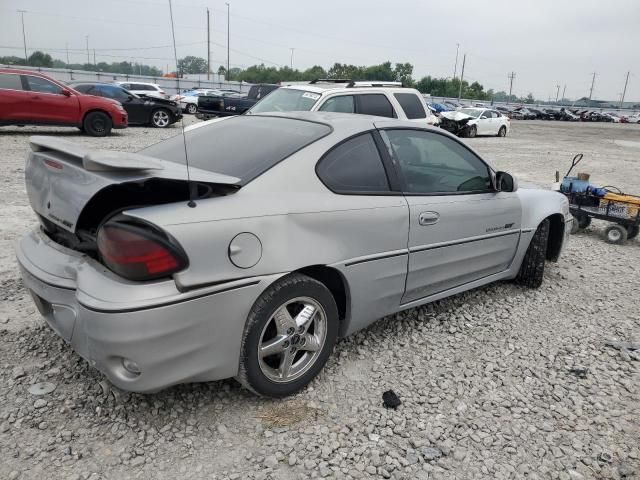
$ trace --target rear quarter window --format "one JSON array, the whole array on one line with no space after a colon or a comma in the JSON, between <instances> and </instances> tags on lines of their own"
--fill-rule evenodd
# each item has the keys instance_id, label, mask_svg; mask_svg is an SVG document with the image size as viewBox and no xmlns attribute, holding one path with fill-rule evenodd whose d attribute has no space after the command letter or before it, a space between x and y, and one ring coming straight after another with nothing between
<instances>
[{"instance_id":1,"label":"rear quarter window","mask_svg":"<svg viewBox=\"0 0 640 480\"><path fill-rule=\"evenodd\" d=\"M422 104L422 103L416 94L412 93L395 93L394 96L399 103L402 108L408 119L417 119L426 118L426 113Z\"/></svg>"}]
</instances>

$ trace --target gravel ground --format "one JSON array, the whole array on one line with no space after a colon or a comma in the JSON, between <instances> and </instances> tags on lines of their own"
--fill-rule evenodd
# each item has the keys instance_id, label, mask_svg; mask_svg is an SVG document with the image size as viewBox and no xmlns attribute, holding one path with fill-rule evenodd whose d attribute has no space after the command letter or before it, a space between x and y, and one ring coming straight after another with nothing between
<instances>
[{"instance_id":1,"label":"gravel ground","mask_svg":"<svg viewBox=\"0 0 640 480\"><path fill-rule=\"evenodd\" d=\"M20 281L11 245L34 221L23 187L23 165L30 133L57 132L80 143L131 151L179 132L177 128L165 130L131 128L104 139L91 139L66 129L0 128L0 150L4 167L0 173L0 233L0 478L148 479L295 479L299 478L490 479L640 479L640 410L639 379L640 353L608 346L606 341L640 342L637 293L640 286L635 265L640 264L640 244L637 239L622 246L607 245L598 234L604 225L598 222L573 238L558 264L549 264L542 289L532 291L502 282L383 319L364 331L339 342L324 371L305 391L289 399L278 401L256 398L231 381L179 386L153 395L128 394L113 388L42 323ZM467 140L499 168L516 174L520 179L549 184L556 169L564 174L574 153L586 153L580 170L591 172L594 183L609 184L640 193L640 125L516 122L509 138L480 138ZM403 402L396 411L383 408L381 394L392 388ZM43 381L54 383L57 389L43 397L29 394L29 385Z\"/></svg>"}]
</instances>

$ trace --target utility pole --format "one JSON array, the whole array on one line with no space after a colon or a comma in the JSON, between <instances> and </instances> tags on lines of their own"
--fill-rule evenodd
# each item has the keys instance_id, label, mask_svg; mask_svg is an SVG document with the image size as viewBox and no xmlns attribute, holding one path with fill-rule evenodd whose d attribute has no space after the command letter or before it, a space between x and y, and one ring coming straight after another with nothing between
<instances>
[{"instance_id":1,"label":"utility pole","mask_svg":"<svg viewBox=\"0 0 640 480\"><path fill-rule=\"evenodd\" d=\"M70 62L69 58L69 54L68 43L67 41L65 45L66 49L66 55L67 63L67 67L69 67Z\"/></svg>"},{"instance_id":2,"label":"utility pole","mask_svg":"<svg viewBox=\"0 0 640 480\"><path fill-rule=\"evenodd\" d=\"M462 89L462 84L464 76L464 72L466 60L466 52L463 57L463 62L462 66L460 82L459 89L458 101L460 101L461 97Z\"/></svg>"},{"instance_id":3,"label":"utility pole","mask_svg":"<svg viewBox=\"0 0 640 480\"><path fill-rule=\"evenodd\" d=\"M210 78L211 69L210 58L210 49L211 51L210 42L210 13L208 7L207 10L207 80L211 79Z\"/></svg>"},{"instance_id":4,"label":"utility pole","mask_svg":"<svg viewBox=\"0 0 640 480\"><path fill-rule=\"evenodd\" d=\"M95 47L93 50L93 63L95 68L97 69L96 56Z\"/></svg>"},{"instance_id":5,"label":"utility pole","mask_svg":"<svg viewBox=\"0 0 640 480\"><path fill-rule=\"evenodd\" d=\"M456 78L457 70L458 56L460 43L457 43L456 56L454 68L453 80L454 79Z\"/></svg>"},{"instance_id":6,"label":"utility pole","mask_svg":"<svg viewBox=\"0 0 640 480\"><path fill-rule=\"evenodd\" d=\"M26 37L24 19L24 13L28 13L24 10L17 10L21 15L22 26L23 38L24 53L25 59L25 64L27 64L28 60L27 50L26 43Z\"/></svg>"},{"instance_id":7,"label":"utility pole","mask_svg":"<svg viewBox=\"0 0 640 480\"><path fill-rule=\"evenodd\" d=\"M510 80L509 96L507 102L508 105L510 101L512 96L512 91L513 81L516 75L515 72L511 72L511 74L507 76Z\"/></svg>"},{"instance_id":8,"label":"utility pole","mask_svg":"<svg viewBox=\"0 0 640 480\"><path fill-rule=\"evenodd\" d=\"M291 52L290 65L291 70L293 70L293 57L295 48L290 48Z\"/></svg>"},{"instance_id":9,"label":"utility pole","mask_svg":"<svg viewBox=\"0 0 640 480\"><path fill-rule=\"evenodd\" d=\"M594 85L596 74L596 72L593 72L592 80L589 97L589 107L591 104L592 96Z\"/></svg>"},{"instance_id":10,"label":"utility pole","mask_svg":"<svg viewBox=\"0 0 640 480\"><path fill-rule=\"evenodd\" d=\"M566 84L565 84L563 89L563 93L562 96L561 101L564 101L565 97L566 99L565 95L566 89Z\"/></svg>"},{"instance_id":11,"label":"utility pole","mask_svg":"<svg viewBox=\"0 0 640 480\"><path fill-rule=\"evenodd\" d=\"M230 40L230 5L227 1L225 3L227 7L227 14L228 12L227 19L227 63L226 80L229 80L230 72L229 74L230 66L230 50L229 46Z\"/></svg>"},{"instance_id":12,"label":"utility pole","mask_svg":"<svg viewBox=\"0 0 640 480\"><path fill-rule=\"evenodd\" d=\"M90 65L89 45L88 39L90 37L87 35L85 36L86 42L86 46L87 60L87 64Z\"/></svg>"},{"instance_id":13,"label":"utility pole","mask_svg":"<svg viewBox=\"0 0 640 480\"><path fill-rule=\"evenodd\" d=\"M557 89L556 98L555 102L557 105L559 94L560 85L558 84L556 85Z\"/></svg>"},{"instance_id":14,"label":"utility pole","mask_svg":"<svg viewBox=\"0 0 640 480\"><path fill-rule=\"evenodd\" d=\"M626 91L628 83L630 73L628 70L626 77L625 83L620 103L620 108L623 108L623 104L625 95L626 95Z\"/></svg>"}]
</instances>

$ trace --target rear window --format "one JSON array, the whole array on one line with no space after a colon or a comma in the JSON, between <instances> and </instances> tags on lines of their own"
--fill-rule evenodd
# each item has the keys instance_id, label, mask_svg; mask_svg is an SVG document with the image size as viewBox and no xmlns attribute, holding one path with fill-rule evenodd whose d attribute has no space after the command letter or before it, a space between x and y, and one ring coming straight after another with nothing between
<instances>
[{"instance_id":1,"label":"rear window","mask_svg":"<svg viewBox=\"0 0 640 480\"><path fill-rule=\"evenodd\" d=\"M298 150L318 140L331 132L331 128L324 124L293 119L254 115L256 116L240 116L217 122L185 132L190 166L213 172L240 178L243 186ZM178 135L142 150L138 153L166 160L184 164L184 147L182 135Z\"/></svg>"},{"instance_id":2,"label":"rear window","mask_svg":"<svg viewBox=\"0 0 640 480\"><path fill-rule=\"evenodd\" d=\"M0 89L23 90L21 82L20 75L14 74L10 74L0 73Z\"/></svg>"},{"instance_id":3,"label":"rear window","mask_svg":"<svg viewBox=\"0 0 640 480\"><path fill-rule=\"evenodd\" d=\"M395 93L394 96L404 111L408 119L417 119L426 118L426 114L421 102L417 95L412 93Z\"/></svg>"}]
</instances>

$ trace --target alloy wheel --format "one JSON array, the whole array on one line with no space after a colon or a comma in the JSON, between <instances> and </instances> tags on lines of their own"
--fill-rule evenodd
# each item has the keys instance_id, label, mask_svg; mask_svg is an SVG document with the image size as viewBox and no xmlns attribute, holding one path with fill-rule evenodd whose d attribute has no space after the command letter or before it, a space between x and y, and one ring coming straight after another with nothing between
<instances>
[{"instance_id":1,"label":"alloy wheel","mask_svg":"<svg viewBox=\"0 0 640 480\"><path fill-rule=\"evenodd\" d=\"M277 383L284 383L292 381L300 377L312 367L322 351L327 335L327 316L322 306L316 301L308 297L299 297L289 300L277 308L265 325L261 333L257 351L259 367L264 375L270 380Z\"/></svg>"},{"instance_id":2,"label":"alloy wheel","mask_svg":"<svg viewBox=\"0 0 640 480\"><path fill-rule=\"evenodd\" d=\"M162 128L168 126L169 122L169 116L166 111L162 110L157 110L153 115L153 119L152 119L154 126Z\"/></svg>"}]
</instances>

